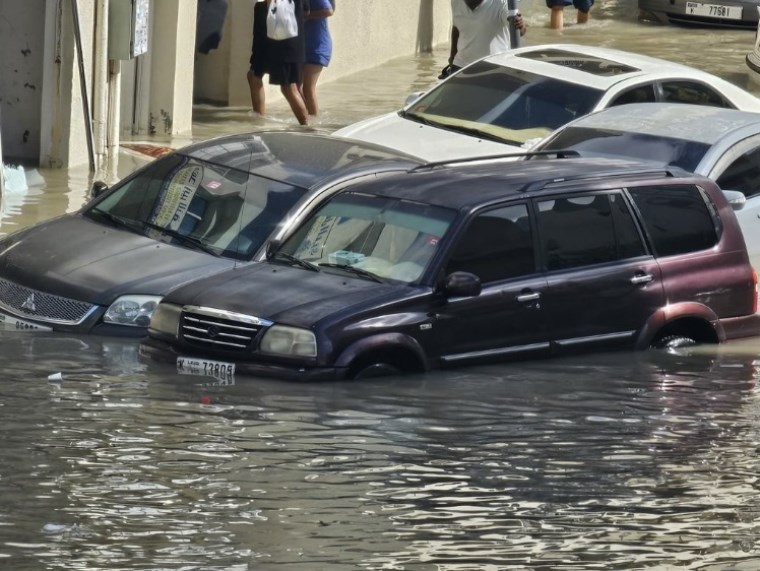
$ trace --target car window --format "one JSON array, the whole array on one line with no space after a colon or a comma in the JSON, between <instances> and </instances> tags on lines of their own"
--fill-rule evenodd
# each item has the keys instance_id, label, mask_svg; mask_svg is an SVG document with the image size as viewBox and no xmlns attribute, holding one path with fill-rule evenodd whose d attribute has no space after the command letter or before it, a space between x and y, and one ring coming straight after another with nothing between
<instances>
[{"instance_id":1,"label":"car window","mask_svg":"<svg viewBox=\"0 0 760 571\"><path fill-rule=\"evenodd\" d=\"M453 248L445 269L446 275L456 271L463 271L475 274L485 283L500 281L534 273L536 269L533 241L527 206L523 204L516 204L479 214L469 224Z\"/></svg>"},{"instance_id":2,"label":"car window","mask_svg":"<svg viewBox=\"0 0 760 571\"><path fill-rule=\"evenodd\" d=\"M310 217L278 250L292 260L292 257L320 266L351 266L379 277L408 282L416 281L422 274L437 250L439 243L457 214L453 210L415 202L354 193L344 193L333 198Z\"/></svg>"},{"instance_id":3,"label":"car window","mask_svg":"<svg viewBox=\"0 0 760 571\"><path fill-rule=\"evenodd\" d=\"M542 250L545 256L547 269L551 271L604 263L639 256L645 253L645 249L629 208L622 194L590 194L580 197L565 197L539 201L538 206L538 216Z\"/></svg>"},{"instance_id":4,"label":"car window","mask_svg":"<svg viewBox=\"0 0 760 571\"><path fill-rule=\"evenodd\" d=\"M585 156L610 156L649 160L668 165L677 166L689 171L694 171L711 146L704 143L684 139L639 133L607 128L577 127L570 126L562 130L550 140L538 147L539 150L575 150Z\"/></svg>"},{"instance_id":5,"label":"car window","mask_svg":"<svg viewBox=\"0 0 760 571\"><path fill-rule=\"evenodd\" d=\"M686 103L711 106L733 108L720 94L705 84L684 80L679 81L663 81L661 85L663 96L663 100L669 102Z\"/></svg>"},{"instance_id":6,"label":"car window","mask_svg":"<svg viewBox=\"0 0 760 571\"><path fill-rule=\"evenodd\" d=\"M741 191L747 197L756 196L760 191L760 148L755 148L745 153L732 162L728 167L717 179L718 185L724 189Z\"/></svg>"},{"instance_id":7,"label":"car window","mask_svg":"<svg viewBox=\"0 0 760 571\"><path fill-rule=\"evenodd\" d=\"M609 107L633 103L639 103L656 102L656 94L653 84L645 84L628 89L619 94L610 102Z\"/></svg>"},{"instance_id":8,"label":"car window","mask_svg":"<svg viewBox=\"0 0 760 571\"><path fill-rule=\"evenodd\" d=\"M497 65L483 61L466 67L413 104L407 111L452 128L479 128L490 125L495 128L491 132L508 140L520 144L533 137L542 136L575 118L590 113L604 93L600 90L550 77Z\"/></svg>"},{"instance_id":9,"label":"car window","mask_svg":"<svg viewBox=\"0 0 760 571\"><path fill-rule=\"evenodd\" d=\"M180 155L171 155L154 162L151 166L112 190L100 201L88 209L86 215L96 219L107 217L110 221L158 240L170 241L188 247L199 247L223 256L238 259L250 259L263 244L293 206L306 193L305 189L250 174L246 172Z\"/></svg>"},{"instance_id":10,"label":"car window","mask_svg":"<svg viewBox=\"0 0 760 571\"><path fill-rule=\"evenodd\" d=\"M707 249L714 246L718 239L714 214L698 187L691 185L665 185L654 187L640 187L628 189L641 215L642 222L648 233L657 256L669 256Z\"/></svg>"}]
</instances>

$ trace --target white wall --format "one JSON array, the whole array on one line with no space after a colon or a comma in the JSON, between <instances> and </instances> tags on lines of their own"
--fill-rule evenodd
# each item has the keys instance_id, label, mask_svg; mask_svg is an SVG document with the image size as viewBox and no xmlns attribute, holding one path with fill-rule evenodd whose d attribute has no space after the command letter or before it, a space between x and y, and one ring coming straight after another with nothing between
<instances>
[{"instance_id":1,"label":"white wall","mask_svg":"<svg viewBox=\"0 0 760 571\"><path fill-rule=\"evenodd\" d=\"M21 1L0 0L0 113L5 156L10 161L36 162L39 156L40 132L39 120L42 95L42 67L44 50L45 0L27 0Z\"/></svg>"},{"instance_id":2,"label":"white wall","mask_svg":"<svg viewBox=\"0 0 760 571\"><path fill-rule=\"evenodd\" d=\"M433 46L449 41L450 25L450 0L336 0L336 13L329 21L334 45L332 64L322 73L320 82L327 82L361 70L380 65L388 60L422 51L429 51ZM253 12L253 2L249 0L231 0L221 46L207 55L196 54L195 99L234 106L246 106L250 104L246 75L250 53ZM279 97L279 92L270 89L271 98Z\"/></svg>"}]
</instances>

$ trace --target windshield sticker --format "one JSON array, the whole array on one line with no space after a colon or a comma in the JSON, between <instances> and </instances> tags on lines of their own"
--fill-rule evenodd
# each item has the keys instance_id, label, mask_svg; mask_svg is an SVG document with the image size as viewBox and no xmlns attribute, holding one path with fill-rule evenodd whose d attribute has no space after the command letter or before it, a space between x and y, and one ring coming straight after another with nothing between
<instances>
[{"instance_id":1,"label":"windshield sticker","mask_svg":"<svg viewBox=\"0 0 760 571\"><path fill-rule=\"evenodd\" d=\"M307 235L299 247L295 255L302 259L317 259L322 258L325 244L333 227L338 219L336 216L319 217L322 218L321 222L312 226Z\"/></svg>"},{"instance_id":2,"label":"windshield sticker","mask_svg":"<svg viewBox=\"0 0 760 571\"><path fill-rule=\"evenodd\" d=\"M188 165L180 168L176 171L162 191L160 201L151 218L150 222L158 226L175 230L180 226L203 178L203 167L199 165Z\"/></svg>"}]
</instances>

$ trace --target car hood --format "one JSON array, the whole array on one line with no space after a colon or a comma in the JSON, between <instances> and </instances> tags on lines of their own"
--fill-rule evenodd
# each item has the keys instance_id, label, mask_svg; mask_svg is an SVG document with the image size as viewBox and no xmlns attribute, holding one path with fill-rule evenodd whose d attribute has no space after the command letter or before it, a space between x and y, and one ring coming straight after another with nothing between
<instances>
[{"instance_id":1,"label":"car hood","mask_svg":"<svg viewBox=\"0 0 760 571\"><path fill-rule=\"evenodd\" d=\"M441 161L474 157L500 155L524 152L520 147L460 133L447 129L426 125L403 118L396 112L354 123L335 132L334 135L383 145L418 157L427 161Z\"/></svg>"},{"instance_id":2,"label":"car hood","mask_svg":"<svg viewBox=\"0 0 760 571\"><path fill-rule=\"evenodd\" d=\"M160 242L134 233L98 223L79 215L66 215L13 234L0 241L0 278L34 289L94 304L107 305L121 294L165 295L169 290L188 281L231 268L235 263L231 260Z\"/></svg>"},{"instance_id":3,"label":"car hood","mask_svg":"<svg viewBox=\"0 0 760 571\"><path fill-rule=\"evenodd\" d=\"M381 283L340 272L327 271L315 272L299 268L267 263L259 263L194 282L170 293L164 300L180 305L192 305L223 310L257 317L289 325L308 328L327 316L359 304L365 307L370 303L407 289L405 285Z\"/></svg>"}]
</instances>

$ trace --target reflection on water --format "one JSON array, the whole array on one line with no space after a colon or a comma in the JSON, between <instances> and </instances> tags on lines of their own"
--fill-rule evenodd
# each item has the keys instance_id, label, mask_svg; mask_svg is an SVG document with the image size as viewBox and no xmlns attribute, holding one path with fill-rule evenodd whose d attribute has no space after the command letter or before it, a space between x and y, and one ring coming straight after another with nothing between
<instances>
[{"instance_id":1,"label":"reflection on water","mask_svg":"<svg viewBox=\"0 0 760 571\"><path fill-rule=\"evenodd\" d=\"M613 354L350 383L301 384L246 378L231 386L216 386L137 362L132 342L54 337L31 334L0 336L0 355L7 371L0 392L0 428L5 439L0 467L0 555L15 569L431 569L758 569L760 522L757 379L760 373L756 342L701 349L683 355L657 352ZM45 380L53 371L64 373L61 383Z\"/></svg>"},{"instance_id":2,"label":"reflection on water","mask_svg":"<svg viewBox=\"0 0 760 571\"><path fill-rule=\"evenodd\" d=\"M16 570L175 569L242 571L253 569L484 570L507 569L566 570L755 570L760 568L760 461L758 457L760 406L756 384L760 374L757 340L672 354L653 352L599 355L349 383L300 384L245 378L228 387L176 375L170 368L138 362L134 341L0 332L0 360L4 367L0 393L0 566ZM522 0L530 29L525 44L555 41L601 44L635 50L702 67L741 84L746 80L742 59L754 40L750 32L695 30L637 24L633 2L598 1L588 27L569 26L563 33L547 30L548 10L539 0ZM429 86L448 55L444 45L433 54L404 59L322 86L323 114L315 128L327 129L398 107L407 93ZM85 170L42 171L46 184L3 208L0 223L2 233L80 206L90 182ZM275 104L271 120L257 124L244 109L197 108L195 137L294 124L287 110ZM59 371L63 381L48 381L48 376Z\"/></svg>"}]
</instances>

